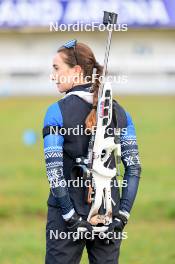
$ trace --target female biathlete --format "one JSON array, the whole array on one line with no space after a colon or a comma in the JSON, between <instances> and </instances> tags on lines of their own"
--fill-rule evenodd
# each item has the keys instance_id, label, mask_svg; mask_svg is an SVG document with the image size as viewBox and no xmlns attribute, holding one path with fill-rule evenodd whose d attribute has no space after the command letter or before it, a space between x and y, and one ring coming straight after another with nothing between
<instances>
[{"instance_id":1,"label":"female biathlete","mask_svg":"<svg viewBox=\"0 0 175 264\"><path fill-rule=\"evenodd\" d=\"M53 77L56 81L58 91L65 94L63 98L49 106L45 115L43 132L45 160L48 180L50 185L50 192L48 200L48 212L46 230L46 251L45 264L79 264L85 244L90 264L114 264L118 263L120 244L121 246L121 237L116 237L106 241L98 236L88 238L86 237L75 239L72 234L76 233L78 227L86 227L88 232L92 232L92 227L87 218L91 205L87 201L88 187L81 184L78 187L73 184L71 171L76 162L76 158L87 156L90 135L73 133L73 128L80 127L91 129L96 125L96 111L98 100L99 78L102 74L102 67L97 61L91 49L83 43L79 43L75 40L71 40L59 48L53 59ZM120 195L119 188L116 184L111 185L113 220L109 227L109 231L116 232L122 232L129 219L130 214L136 195L139 183L141 169L140 165L134 125L130 114L123 109L115 100L112 105L116 112L118 120L118 127L125 132L121 134L121 157L125 170L123 180L128 183L122 186L122 195ZM115 167L115 159L113 155L110 164L111 169ZM96 77L93 83L91 79L94 69L96 69ZM103 202L100 211L102 214L104 210ZM112 119L111 127L115 127L115 123ZM52 131L57 131L54 133L50 133L50 127L52 127Z\"/></svg>"}]
</instances>

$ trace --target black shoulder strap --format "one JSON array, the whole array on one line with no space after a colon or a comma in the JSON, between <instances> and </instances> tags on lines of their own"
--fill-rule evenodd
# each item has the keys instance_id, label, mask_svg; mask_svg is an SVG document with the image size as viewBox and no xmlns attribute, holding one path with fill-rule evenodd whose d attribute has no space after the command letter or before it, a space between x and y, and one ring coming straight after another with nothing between
<instances>
[{"instance_id":1,"label":"black shoulder strap","mask_svg":"<svg viewBox=\"0 0 175 264\"><path fill-rule=\"evenodd\" d=\"M48 135L59 135L60 133L60 131L61 127L59 126L47 126L45 127L44 127L42 131L43 137L43 138Z\"/></svg>"},{"instance_id":2,"label":"black shoulder strap","mask_svg":"<svg viewBox=\"0 0 175 264\"><path fill-rule=\"evenodd\" d=\"M117 110L114 105L114 101L112 107L112 118L115 128L118 128L118 121L117 117L118 115Z\"/></svg>"}]
</instances>

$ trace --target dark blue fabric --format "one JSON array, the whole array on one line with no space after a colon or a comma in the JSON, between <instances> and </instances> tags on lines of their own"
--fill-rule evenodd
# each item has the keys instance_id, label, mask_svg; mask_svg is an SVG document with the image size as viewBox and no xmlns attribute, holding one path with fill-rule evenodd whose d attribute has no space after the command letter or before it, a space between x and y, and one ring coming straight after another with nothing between
<instances>
[{"instance_id":1,"label":"dark blue fabric","mask_svg":"<svg viewBox=\"0 0 175 264\"><path fill-rule=\"evenodd\" d=\"M70 133L66 133L64 136L63 162L64 177L69 183L69 193L75 210L79 215L83 216L87 216L90 209L90 205L86 201L87 188L84 186L78 185L80 186L74 187L70 181L71 179L71 171L72 167L76 164L76 158L79 157L86 156L88 151L88 147L90 136L85 135L84 133L80 135L75 135L71 129ZM75 95L70 95L61 99L58 103L60 107L63 118L63 127L68 131L69 128L73 128L79 127L85 128L85 120L92 108L92 105L88 103L81 98ZM88 91L87 85L82 86L78 85L69 91L75 91L79 90ZM50 195L48 202L49 204L53 204L54 202L52 195Z\"/></svg>"},{"instance_id":2,"label":"dark blue fabric","mask_svg":"<svg viewBox=\"0 0 175 264\"><path fill-rule=\"evenodd\" d=\"M85 263L94 264L118 264L118 260L120 251L121 239L116 239L108 244L105 244L103 239L100 240L97 236L94 240L86 239L79 239L74 241L71 235L68 236L68 232L66 224L62 217L60 208L56 208L54 207L48 206L48 212L46 230L46 251L45 264L78 264L82 263L81 258L85 245L87 250L89 260ZM65 238L60 238L60 234L64 234L62 233L66 234Z\"/></svg>"}]
</instances>

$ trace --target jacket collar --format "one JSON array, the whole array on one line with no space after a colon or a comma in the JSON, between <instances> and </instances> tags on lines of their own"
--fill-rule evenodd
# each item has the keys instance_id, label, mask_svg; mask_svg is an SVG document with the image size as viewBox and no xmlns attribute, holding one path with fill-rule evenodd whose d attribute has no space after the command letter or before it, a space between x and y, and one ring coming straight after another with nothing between
<instances>
[{"instance_id":1,"label":"jacket collar","mask_svg":"<svg viewBox=\"0 0 175 264\"><path fill-rule=\"evenodd\" d=\"M85 84L77 85L73 87L69 90L65 93L67 94L71 92L78 91L90 92L90 89L92 85L92 83L89 83Z\"/></svg>"}]
</instances>

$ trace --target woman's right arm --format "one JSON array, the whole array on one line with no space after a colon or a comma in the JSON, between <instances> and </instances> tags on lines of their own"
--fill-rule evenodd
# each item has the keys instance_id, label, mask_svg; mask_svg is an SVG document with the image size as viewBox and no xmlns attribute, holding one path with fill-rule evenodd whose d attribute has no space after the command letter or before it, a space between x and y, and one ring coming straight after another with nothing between
<instances>
[{"instance_id":1,"label":"woman's right arm","mask_svg":"<svg viewBox=\"0 0 175 264\"><path fill-rule=\"evenodd\" d=\"M44 137L44 148L45 160L47 175L51 191L62 211L62 215L65 220L70 219L75 212L71 201L69 195L68 189L66 183L63 172L63 152L64 136L57 134L46 134ZM46 113L44 121L44 128L52 126L59 128L63 126L63 120L59 105L59 103L55 103L49 107Z\"/></svg>"}]
</instances>

